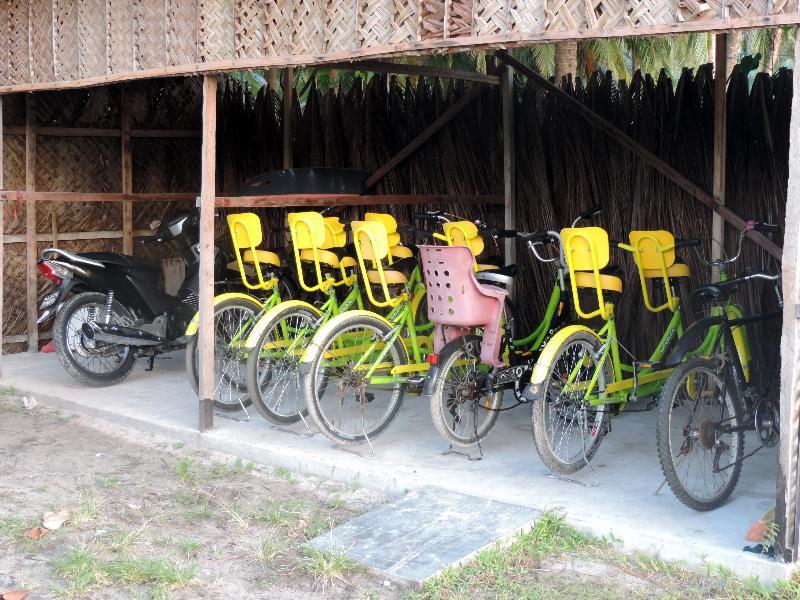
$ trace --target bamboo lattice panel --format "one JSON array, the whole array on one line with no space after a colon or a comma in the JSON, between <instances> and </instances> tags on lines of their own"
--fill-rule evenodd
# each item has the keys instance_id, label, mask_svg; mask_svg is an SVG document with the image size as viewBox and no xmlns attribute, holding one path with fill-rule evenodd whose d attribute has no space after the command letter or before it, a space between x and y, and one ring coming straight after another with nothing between
<instances>
[{"instance_id":1,"label":"bamboo lattice panel","mask_svg":"<svg viewBox=\"0 0 800 600\"><path fill-rule=\"evenodd\" d=\"M282 66L485 47L506 47L557 40L667 34L701 30L713 31L800 23L799 0L140 0L123 2L115 0L3 0L0 9L0 92L67 87L158 76Z\"/></svg>"}]
</instances>

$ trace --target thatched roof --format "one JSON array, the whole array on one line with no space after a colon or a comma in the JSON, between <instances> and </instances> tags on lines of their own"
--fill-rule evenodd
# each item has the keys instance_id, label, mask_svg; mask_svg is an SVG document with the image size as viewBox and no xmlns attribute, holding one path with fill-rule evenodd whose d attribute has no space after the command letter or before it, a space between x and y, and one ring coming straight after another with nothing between
<instances>
[{"instance_id":1,"label":"thatched roof","mask_svg":"<svg viewBox=\"0 0 800 600\"><path fill-rule=\"evenodd\" d=\"M502 47L557 40L706 31L800 23L797 0L0 0L0 92L87 86L130 79L260 67L271 67L486 47Z\"/></svg>"}]
</instances>

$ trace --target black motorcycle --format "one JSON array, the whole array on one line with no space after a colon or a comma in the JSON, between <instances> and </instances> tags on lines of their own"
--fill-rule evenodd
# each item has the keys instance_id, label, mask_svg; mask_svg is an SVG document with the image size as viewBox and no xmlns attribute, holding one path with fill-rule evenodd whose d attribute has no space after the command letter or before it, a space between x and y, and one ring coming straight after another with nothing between
<instances>
[{"instance_id":1,"label":"black motorcycle","mask_svg":"<svg viewBox=\"0 0 800 600\"><path fill-rule=\"evenodd\" d=\"M181 349L187 344L186 329L198 309L199 269L199 224L197 215L181 212L164 224L153 223L154 235L145 239L144 243L175 242L179 254L185 263L185 276L176 295L167 294L161 283L161 263L153 259L106 252L72 253L55 248L45 249L38 265L41 274L56 285L56 290L44 297L40 305L39 323L45 323L54 317L53 334L57 356L68 373L78 381L88 386L109 386L124 380L132 370L137 358L148 358L150 371L157 355ZM223 255L217 248L215 258L215 287L241 287L225 275L229 268Z\"/></svg>"}]
</instances>

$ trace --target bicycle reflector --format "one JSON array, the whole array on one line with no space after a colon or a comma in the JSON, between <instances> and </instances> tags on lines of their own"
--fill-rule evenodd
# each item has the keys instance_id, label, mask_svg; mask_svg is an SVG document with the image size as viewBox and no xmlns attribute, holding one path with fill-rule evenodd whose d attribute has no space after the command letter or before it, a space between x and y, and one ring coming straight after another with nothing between
<instances>
[{"instance_id":1,"label":"bicycle reflector","mask_svg":"<svg viewBox=\"0 0 800 600\"><path fill-rule=\"evenodd\" d=\"M434 353L430 353L432 354L428 354L426 359L428 363L432 366L437 366L439 361L439 355Z\"/></svg>"}]
</instances>

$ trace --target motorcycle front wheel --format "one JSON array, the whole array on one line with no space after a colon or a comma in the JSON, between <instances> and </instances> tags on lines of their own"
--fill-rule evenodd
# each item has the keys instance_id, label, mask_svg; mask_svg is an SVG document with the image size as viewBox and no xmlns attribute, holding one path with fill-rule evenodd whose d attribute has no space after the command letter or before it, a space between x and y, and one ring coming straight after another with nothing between
<instances>
[{"instance_id":1,"label":"motorcycle front wheel","mask_svg":"<svg viewBox=\"0 0 800 600\"><path fill-rule=\"evenodd\" d=\"M77 381L87 386L96 387L111 386L123 381L130 373L136 361L133 347L86 339L82 331L82 325L86 322L104 318L106 294L94 292L84 292L71 297L59 310L53 328L53 335L57 357L68 373ZM112 306L111 323L124 324L130 318L127 310L115 300Z\"/></svg>"}]
</instances>

